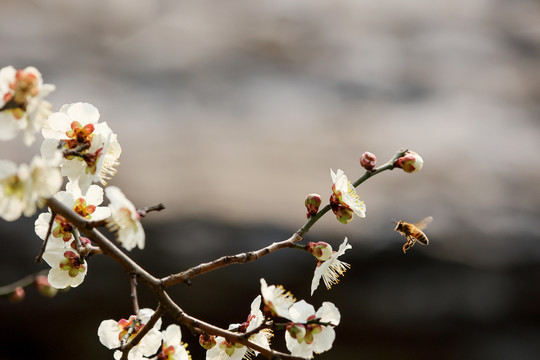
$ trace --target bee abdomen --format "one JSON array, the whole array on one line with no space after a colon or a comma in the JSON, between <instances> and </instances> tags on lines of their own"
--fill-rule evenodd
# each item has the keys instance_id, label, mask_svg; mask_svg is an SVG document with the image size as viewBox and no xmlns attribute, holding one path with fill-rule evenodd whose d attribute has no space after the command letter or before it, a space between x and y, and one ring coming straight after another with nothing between
<instances>
[{"instance_id":1,"label":"bee abdomen","mask_svg":"<svg viewBox=\"0 0 540 360\"><path fill-rule=\"evenodd\" d=\"M421 243L421 244L426 245L430 242L429 241L427 237L422 231L418 231L415 235L416 240Z\"/></svg>"}]
</instances>

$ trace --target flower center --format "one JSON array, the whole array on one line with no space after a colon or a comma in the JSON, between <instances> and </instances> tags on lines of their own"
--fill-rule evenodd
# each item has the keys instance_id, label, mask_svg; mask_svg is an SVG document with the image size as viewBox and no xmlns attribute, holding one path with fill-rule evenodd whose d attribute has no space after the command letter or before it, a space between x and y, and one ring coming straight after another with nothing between
<instances>
[{"instance_id":1,"label":"flower center","mask_svg":"<svg viewBox=\"0 0 540 360\"><path fill-rule=\"evenodd\" d=\"M3 186L3 191L6 196L10 197L14 196L22 199L24 195L24 184L21 180L18 175L14 174L14 175L8 177L1 180L2 188Z\"/></svg>"},{"instance_id":2,"label":"flower center","mask_svg":"<svg viewBox=\"0 0 540 360\"><path fill-rule=\"evenodd\" d=\"M75 148L79 145L86 144L90 145L93 137L94 125L92 124L88 124L83 127L78 121L71 122L71 130L66 132L67 140L64 140L66 148L71 149Z\"/></svg>"},{"instance_id":3,"label":"flower center","mask_svg":"<svg viewBox=\"0 0 540 360\"><path fill-rule=\"evenodd\" d=\"M72 209L81 216L87 219L91 219L91 214L96 210L96 206L94 205L87 205L85 200L82 198L78 198L75 203L75 207Z\"/></svg>"},{"instance_id":4,"label":"flower center","mask_svg":"<svg viewBox=\"0 0 540 360\"><path fill-rule=\"evenodd\" d=\"M59 215L56 215L55 220L55 221L57 225L52 231L53 236L58 238L62 237L65 242L69 241L72 237L73 225L69 222L63 217Z\"/></svg>"},{"instance_id":5,"label":"flower center","mask_svg":"<svg viewBox=\"0 0 540 360\"><path fill-rule=\"evenodd\" d=\"M86 169L86 173L94 175L96 173L97 167L97 163L99 159L102 155L103 147L97 149L95 153L90 153L84 154L83 159L87 165Z\"/></svg>"},{"instance_id":6,"label":"flower center","mask_svg":"<svg viewBox=\"0 0 540 360\"><path fill-rule=\"evenodd\" d=\"M162 351L157 355L157 359L160 360L169 360L173 359L173 356L175 352L175 348L172 345L167 347L165 343L163 343L162 347Z\"/></svg>"},{"instance_id":7,"label":"flower center","mask_svg":"<svg viewBox=\"0 0 540 360\"><path fill-rule=\"evenodd\" d=\"M10 89L14 90L13 101L21 105L25 105L26 103L27 96L35 97L39 92L38 85L38 81L37 77L33 74L29 73L25 73L24 70L18 70L15 77L15 81L9 84Z\"/></svg>"},{"instance_id":8,"label":"flower center","mask_svg":"<svg viewBox=\"0 0 540 360\"><path fill-rule=\"evenodd\" d=\"M119 339L121 342L130 340L145 326L136 317L132 315L128 320L122 318L118 323L119 329L120 327ZM123 338L127 337L127 339Z\"/></svg>"},{"instance_id":9,"label":"flower center","mask_svg":"<svg viewBox=\"0 0 540 360\"><path fill-rule=\"evenodd\" d=\"M60 268L65 271L68 271L69 277L76 277L79 273L83 273L85 270L84 261L81 260L78 254L72 251L65 251L64 254L64 260L60 262Z\"/></svg>"},{"instance_id":10,"label":"flower center","mask_svg":"<svg viewBox=\"0 0 540 360\"><path fill-rule=\"evenodd\" d=\"M224 350L225 352L229 357L232 356L232 355L236 349L236 348L240 348L244 346L243 345L239 343L235 343L225 340L219 344L219 348Z\"/></svg>"}]
</instances>

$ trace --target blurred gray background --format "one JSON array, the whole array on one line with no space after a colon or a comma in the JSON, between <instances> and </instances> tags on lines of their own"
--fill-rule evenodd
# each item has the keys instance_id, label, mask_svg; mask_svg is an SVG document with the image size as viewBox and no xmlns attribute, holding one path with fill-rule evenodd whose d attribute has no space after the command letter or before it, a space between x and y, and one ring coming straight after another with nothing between
<instances>
[{"instance_id":1,"label":"blurred gray background","mask_svg":"<svg viewBox=\"0 0 540 360\"><path fill-rule=\"evenodd\" d=\"M146 218L147 250L134 252L134 257L159 277L223 255L252 250L288 237L305 223L304 197L309 193L320 193L326 202L331 190L330 169L342 168L351 180L363 175L357 159L365 150L375 153L382 164L403 147L419 152L425 160L423 171L408 175L398 169L371 178L357 190L367 206L367 217L344 226L328 214L307 234L306 241L326 240L337 247L346 235L354 247L343 259L353 265L340 284L329 292L322 288L308 300L314 261L305 254L287 250L250 265L239 265L195 279L192 287L180 286L171 291L185 311L222 326L243 321L258 290L259 277L278 283L318 306L324 300L334 301L343 314L334 350L317 358L406 359L537 359L540 355L540 227L540 165L540 2L532 0L422 0L174 1L80 0L18 1L0 0L0 66L36 66L57 89L49 98L57 111L62 104L83 101L93 103L118 137L123 150L117 175L111 180L139 207L163 202L168 210ZM82 286L49 300L29 291L25 302L16 305L0 304L6 332L0 339L0 359L53 358L68 351L83 359L112 357L95 336L101 319L128 317L130 309L128 278L109 259L97 257L90 262L88 278ZM40 244L32 229L33 218L13 223L0 222L1 281L6 284L44 266L32 263ZM401 254L402 238L394 232L390 219L415 221L429 214L436 219L426 231L432 244ZM26 149L18 140L0 143L0 157L27 163L41 144ZM196 360L203 357L188 329L182 330ZM155 300L141 292L149 307L155 307Z\"/></svg>"}]
</instances>

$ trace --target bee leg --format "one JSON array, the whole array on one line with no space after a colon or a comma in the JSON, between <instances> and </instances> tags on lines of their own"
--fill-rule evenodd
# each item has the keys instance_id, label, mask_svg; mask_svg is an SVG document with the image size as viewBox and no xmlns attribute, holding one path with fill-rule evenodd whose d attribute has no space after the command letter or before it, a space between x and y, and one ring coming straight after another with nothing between
<instances>
[{"instance_id":1,"label":"bee leg","mask_svg":"<svg viewBox=\"0 0 540 360\"><path fill-rule=\"evenodd\" d=\"M415 239L411 237L407 237L407 241L404 245L403 248L403 252L406 253L406 251L410 249L414 244L415 243Z\"/></svg>"}]
</instances>

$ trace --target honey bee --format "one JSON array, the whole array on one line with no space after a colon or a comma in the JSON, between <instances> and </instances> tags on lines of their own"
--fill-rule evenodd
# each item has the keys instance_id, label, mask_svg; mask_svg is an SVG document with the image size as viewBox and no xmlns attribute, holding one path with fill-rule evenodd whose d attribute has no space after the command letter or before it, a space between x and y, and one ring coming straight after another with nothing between
<instances>
[{"instance_id":1,"label":"honey bee","mask_svg":"<svg viewBox=\"0 0 540 360\"><path fill-rule=\"evenodd\" d=\"M395 231L405 236L407 241L403 247L404 254L408 250L414 245L416 241L423 245L428 245L429 241L427 237L422 230L426 228L434 219L430 216L412 224L404 221L394 221L396 224Z\"/></svg>"}]
</instances>

